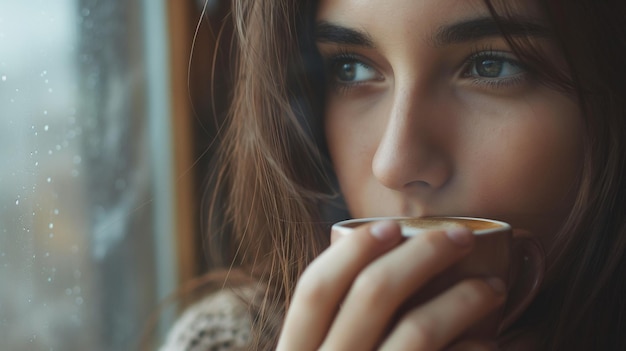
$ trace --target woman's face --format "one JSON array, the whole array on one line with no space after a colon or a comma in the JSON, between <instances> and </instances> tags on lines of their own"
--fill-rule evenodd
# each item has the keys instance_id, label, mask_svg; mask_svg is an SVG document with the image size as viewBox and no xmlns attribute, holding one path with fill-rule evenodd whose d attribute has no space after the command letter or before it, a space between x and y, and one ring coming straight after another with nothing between
<instances>
[{"instance_id":1,"label":"woman's face","mask_svg":"<svg viewBox=\"0 0 626 351\"><path fill-rule=\"evenodd\" d=\"M481 0L322 0L317 15L317 45L328 66L328 86L325 128L329 149L342 192L353 217L451 215L478 216L508 221L516 228L529 230L547 240L560 226L572 205L582 158L582 120L580 110L571 97L539 83L513 54ZM554 63L562 61L548 37L547 25L528 1L522 1L511 9L516 21L503 24L517 38L526 34Z\"/></svg>"}]
</instances>

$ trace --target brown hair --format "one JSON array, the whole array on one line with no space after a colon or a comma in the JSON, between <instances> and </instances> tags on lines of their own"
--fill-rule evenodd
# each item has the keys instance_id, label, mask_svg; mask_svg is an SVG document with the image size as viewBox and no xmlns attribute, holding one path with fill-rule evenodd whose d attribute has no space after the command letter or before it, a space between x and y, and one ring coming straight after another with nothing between
<instances>
[{"instance_id":1,"label":"brown hair","mask_svg":"<svg viewBox=\"0 0 626 351\"><path fill-rule=\"evenodd\" d=\"M322 208L334 192L325 151L321 125L323 108L322 74L314 43L315 1L275 0L236 1L232 2L236 49L234 87L230 113L220 137L221 145L215 164L220 166L213 176L211 210L209 215L210 253L216 267L244 272L258 284L258 298L250 302L253 322L254 349L274 349L283 316L298 278L308 263L329 244ZM626 349L626 282L620 275L626 273L626 189L625 180L626 56L625 9L620 1L574 0L541 0L569 68L567 75L553 74L560 71L530 47L509 38L514 48L542 79L576 95L586 119L587 135L580 189L576 203L556 242L558 250L550 251L557 258L549 273L551 280L515 327L520 330L534 329L542 335L542 349ZM494 17L506 15L496 2L485 0Z\"/></svg>"},{"instance_id":2,"label":"brown hair","mask_svg":"<svg viewBox=\"0 0 626 351\"><path fill-rule=\"evenodd\" d=\"M233 1L235 43L237 47L235 84L232 105L221 139L221 146L216 164L222 167L213 176L211 188L216 190L211 204L209 217L210 253L214 266L244 271L258 282L259 298L252 302L254 349L272 349L281 321L297 279L309 262L328 246L328 237L322 234L323 225L319 207L320 201L330 193L326 161L314 139L319 133L319 128L304 118L321 111L312 99L315 87L306 80L306 64L301 45L312 38L298 37L313 30L304 27L314 25L303 17L314 13L310 6L300 5L295 1Z\"/></svg>"},{"instance_id":3,"label":"brown hair","mask_svg":"<svg viewBox=\"0 0 626 351\"><path fill-rule=\"evenodd\" d=\"M626 3L617 1L600 2L592 0L541 0L541 5L552 27L555 41L560 47L568 66L566 75L558 74L564 70L543 59L537 50L508 38L515 51L535 69L544 82L575 95L583 114L586 130L580 188L576 201L568 219L559 232L549 253L554 256L555 262L549 269L547 283L542 292L516 327L532 327L535 332L541 332L541 350L609 350L626 349L626 296L626 283L622 277L626 272L626 144L626 65ZM495 2L485 1L494 17L502 13Z\"/></svg>"}]
</instances>

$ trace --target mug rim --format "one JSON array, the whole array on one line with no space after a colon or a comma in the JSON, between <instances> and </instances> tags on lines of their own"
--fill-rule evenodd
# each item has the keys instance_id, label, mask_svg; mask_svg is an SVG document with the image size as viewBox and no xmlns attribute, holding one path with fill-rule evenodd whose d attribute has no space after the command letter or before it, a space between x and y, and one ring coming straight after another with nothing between
<instances>
[{"instance_id":1,"label":"mug rim","mask_svg":"<svg viewBox=\"0 0 626 351\"><path fill-rule=\"evenodd\" d=\"M476 230L472 231L474 235L485 235L502 232L510 231L512 228L510 224L502 221L479 217L457 216L433 216L421 217L399 216L390 216L388 217L372 217L356 218L344 220L334 223L331 228L345 234L348 234L354 230L354 227L346 226L350 224L373 222L387 220L397 221L399 220L422 219L457 219L471 221L477 221L493 223L499 225L499 227ZM413 229L415 230L405 231L403 230L402 234L406 237L410 237L426 231L432 231L429 229Z\"/></svg>"}]
</instances>

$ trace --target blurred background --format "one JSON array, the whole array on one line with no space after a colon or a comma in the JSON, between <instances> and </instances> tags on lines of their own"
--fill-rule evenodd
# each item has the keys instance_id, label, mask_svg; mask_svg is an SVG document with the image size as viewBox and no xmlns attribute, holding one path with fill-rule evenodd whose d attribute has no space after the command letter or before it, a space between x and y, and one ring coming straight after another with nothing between
<instances>
[{"instance_id":1,"label":"blurred background","mask_svg":"<svg viewBox=\"0 0 626 351\"><path fill-rule=\"evenodd\" d=\"M227 102L227 55L214 56L215 41L228 10L221 0L0 0L0 350L137 350L143 336L159 344L179 308L176 302L161 310L161 303L185 282L204 271L201 244L202 198L214 134ZM211 86L211 71L215 65L220 73ZM153 321L157 321L149 334L144 334Z\"/></svg>"}]
</instances>

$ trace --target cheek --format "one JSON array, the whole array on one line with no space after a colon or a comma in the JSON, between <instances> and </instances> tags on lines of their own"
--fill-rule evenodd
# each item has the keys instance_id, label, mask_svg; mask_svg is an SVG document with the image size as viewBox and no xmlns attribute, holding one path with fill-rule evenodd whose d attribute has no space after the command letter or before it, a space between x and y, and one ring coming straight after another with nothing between
<instances>
[{"instance_id":1,"label":"cheek","mask_svg":"<svg viewBox=\"0 0 626 351\"><path fill-rule=\"evenodd\" d=\"M547 221L556 223L551 229L562 221L572 204L582 164L582 119L576 105L563 97L553 96L559 103L546 103L546 97L537 101L529 101L528 105L507 116L507 122L488 136L479 149L482 156L475 155L471 159L478 160L471 166L474 181L474 206L488 213L511 218L524 218L525 227L534 227L538 225L525 222L543 223ZM525 228L544 231L538 228Z\"/></svg>"},{"instance_id":2,"label":"cheek","mask_svg":"<svg viewBox=\"0 0 626 351\"><path fill-rule=\"evenodd\" d=\"M341 190L352 216L359 217L366 216L372 213L369 208L382 191L375 191L380 187L372 176L372 159L384 128L385 119L380 117L389 113L381 109L381 105L377 106L370 101L364 103L333 103L332 97L328 101L325 116L325 131L327 144L333 165Z\"/></svg>"}]
</instances>

